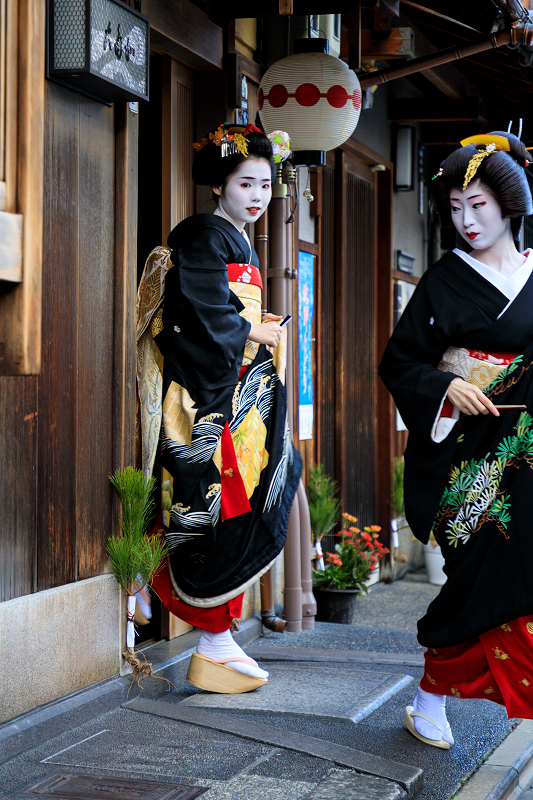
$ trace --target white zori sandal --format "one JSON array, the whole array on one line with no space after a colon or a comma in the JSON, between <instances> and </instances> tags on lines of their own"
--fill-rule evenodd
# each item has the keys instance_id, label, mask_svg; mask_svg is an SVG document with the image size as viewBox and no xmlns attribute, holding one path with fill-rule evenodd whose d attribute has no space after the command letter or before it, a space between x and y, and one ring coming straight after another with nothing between
<instances>
[{"instance_id":1,"label":"white zori sandal","mask_svg":"<svg viewBox=\"0 0 533 800\"><path fill-rule=\"evenodd\" d=\"M195 652L191 658L186 678L188 682L198 688L217 693L242 693L252 691L266 684L268 679L253 677L226 666L226 662L242 662L257 667L257 663L252 659L248 657L231 656L223 659L212 659Z\"/></svg>"},{"instance_id":2,"label":"white zori sandal","mask_svg":"<svg viewBox=\"0 0 533 800\"><path fill-rule=\"evenodd\" d=\"M424 736L417 731L414 724L413 717L421 717L433 725L443 733L451 727L447 724L444 729L439 725L429 716L421 712L414 710L413 706L407 706L405 710L404 719L404 723L409 732L418 739L424 743L441 749L450 749L451 744L442 738L439 740L433 740Z\"/></svg>"}]
</instances>

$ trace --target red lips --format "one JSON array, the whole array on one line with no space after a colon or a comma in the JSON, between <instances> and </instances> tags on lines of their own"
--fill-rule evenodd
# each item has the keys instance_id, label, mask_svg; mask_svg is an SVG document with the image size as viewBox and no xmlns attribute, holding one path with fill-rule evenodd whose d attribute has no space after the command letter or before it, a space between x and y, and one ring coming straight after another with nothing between
<instances>
[{"instance_id":1,"label":"red lips","mask_svg":"<svg viewBox=\"0 0 533 800\"><path fill-rule=\"evenodd\" d=\"M246 209L250 214L255 215L260 211L259 207L250 207Z\"/></svg>"},{"instance_id":2,"label":"red lips","mask_svg":"<svg viewBox=\"0 0 533 800\"><path fill-rule=\"evenodd\" d=\"M477 233L466 233L466 236L471 240L475 239L479 234Z\"/></svg>"}]
</instances>

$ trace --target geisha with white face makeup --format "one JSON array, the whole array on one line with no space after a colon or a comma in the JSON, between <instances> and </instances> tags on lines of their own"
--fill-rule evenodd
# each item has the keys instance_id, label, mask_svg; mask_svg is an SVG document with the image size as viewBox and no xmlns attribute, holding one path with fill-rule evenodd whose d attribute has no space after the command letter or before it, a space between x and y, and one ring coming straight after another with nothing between
<instances>
[{"instance_id":1,"label":"geisha with white face makeup","mask_svg":"<svg viewBox=\"0 0 533 800\"><path fill-rule=\"evenodd\" d=\"M168 565L154 578L153 587L170 612L202 630L196 653L192 656L187 680L199 688L220 692L248 692L266 683L269 674L243 652L230 633L232 621L240 617L245 589L267 570L284 545L289 512L299 480L301 461L287 433L285 382L286 330L279 327L280 315L262 314L263 289L258 259L244 226L257 221L271 203L274 156L271 140L251 125L244 129L223 124L198 144L192 175L194 183L211 187L218 205L213 213L196 214L182 221L168 236L168 248L156 248L149 257L141 283L139 304L144 333L140 341L139 391L143 434L143 468L148 475L158 461L161 465L162 503L157 524L169 547Z\"/></svg>"},{"instance_id":2,"label":"geisha with white face makeup","mask_svg":"<svg viewBox=\"0 0 533 800\"><path fill-rule=\"evenodd\" d=\"M533 586L528 569L515 568L532 562L531 507L533 487L533 254L521 251L518 244L523 217L532 213L532 199L525 173L530 157L523 144L510 133L495 132L465 140L443 163L432 184L434 200L442 227L454 227L469 248L449 251L423 275L388 344L379 371L409 431L404 478L406 516L415 536L426 544L429 537L441 548L447 581L418 625L418 641L426 647L424 675L412 704L405 709L404 724L417 740L445 750L455 743L446 715L446 696L489 699L506 706L509 717L533 718L533 696L527 690L533 683L522 672L533 660Z\"/></svg>"}]
</instances>

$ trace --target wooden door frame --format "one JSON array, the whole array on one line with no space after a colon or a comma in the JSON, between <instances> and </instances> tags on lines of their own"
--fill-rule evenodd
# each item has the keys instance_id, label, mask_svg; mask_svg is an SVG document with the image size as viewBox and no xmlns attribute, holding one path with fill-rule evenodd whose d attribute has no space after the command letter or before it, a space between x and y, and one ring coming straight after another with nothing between
<instances>
[{"instance_id":1,"label":"wooden door frame","mask_svg":"<svg viewBox=\"0 0 533 800\"><path fill-rule=\"evenodd\" d=\"M376 520L382 529L381 540L387 543L390 539L390 524L391 514L390 503L392 483L392 421L393 411L391 398L377 374L378 364L390 335L392 315L392 223L393 163L351 138L336 151L337 203L344 203L338 207L344 209L346 189L345 170L346 154L353 155L369 166L383 165L384 170L376 171L374 250L374 291L375 303L374 312L377 362L375 376L376 384L378 431L375 441L375 454ZM342 233L342 213L337 218L337 241ZM342 305L347 301L344 297L338 297L339 311L343 313ZM345 248L341 248L340 259L346 260ZM342 448L347 445L343 440L338 444Z\"/></svg>"}]
</instances>

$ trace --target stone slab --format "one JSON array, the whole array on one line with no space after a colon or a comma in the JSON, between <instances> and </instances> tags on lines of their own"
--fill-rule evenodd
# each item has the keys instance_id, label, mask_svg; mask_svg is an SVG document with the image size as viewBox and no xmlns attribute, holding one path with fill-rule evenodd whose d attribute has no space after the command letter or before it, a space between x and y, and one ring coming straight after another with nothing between
<instances>
[{"instance_id":1,"label":"stone slab","mask_svg":"<svg viewBox=\"0 0 533 800\"><path fill-rule=\"evenodd\" d=\"M355 770L364 774L380 777L399 784L406 792L409 798L416 796L422 785L422 770L414 767L337 744L333 745L328 741L263 724L254 720L252 722L235 717L214 713L205 709L186 707L181 703L172 703L138 698L123 704L123 708L138 712L170 719L231 734L275 747L293 751L332 762L339 766Z\"/></svg>"},{"instance_id":2,"label":"stone slab","mask_svg":"<svg viewBox=\"0 0 533 800\"><path fill-rule=\"evenodd\" d=\"M117 772L133 777L137 775L151 775L166 778L178 778L187 777L208 779L230 780L241 771L250 769L258 761L270 756L275 751L271 746L257 743L222 740L211 740L207 749L203 744L177 739L171 735L157 739L145 734L103 729L97 733L81 740L41 760L41 763L79 769L88 768L96 769L106 774Z\"/></svg>"},{"instance_id":3,"label":"stone slab","mask_svg":"<svg viewBox=\"0 0 533 800\"><path fill-rule=\"evenodd\" d=\"M423 655L395 653L386 653L370 651L328 650L304 647L270 647L253 646L247 648L247 654L257 661L267 662L272 661L301 662L301 661L331 663L356 663L419 667L424 668L424 659Z\"/></svg>"},{"instance_id":4,"label":"stone slab","mask_svg":"<svg viewBox=\"0 0 533 800\"><path fill-rule=\"evenodd\" d=\"M487 800L487 798L498 798L507 797L517 784L517 777L515 772L515 780L512 779L508 769L504 767L482 766L471 778L456 796L456 800Z\"/></svg>"},{"instance_id":5,"label":"stone slab","mask_svg":"<svg viewBox=\"0 0 533 800\"><path fill-rule=\"evenodd\" d=\"M234 711L253 711L271 714L289 714L313 718L352 722L359 722L414 679L410 676L377 671L309 666L300 663L297 668L281 665L269 666L270 677L267 684L252 692L238 694L198 693L180 702L183 706Z\"/></svg>"},{"instance_id":6,"label":"stone slab","mask_svg":"<svg viewBox=\"0 0 533 800\"><path fill-rule=\"evenodd\" d=\"M383 779L346 771L334 771L321 781L307 796L305 800L356 800L404 800L407 796L405 792L401 787L394 783Z\"/></svg>"},{"instance_id":7,"label":"stone slab","mask_svg":"<svg viewBox=\"0 0 533 800\"><path fill-rule=\"evenodd\" d=\"M533 721L524 720L518 726L492 754L487 761L486 764L490 766L501 766L514 767L519 774L528 762L532 760L533 756Z\"/></svg>"}]
</instances>

